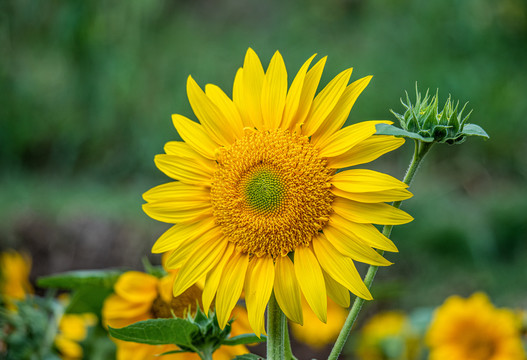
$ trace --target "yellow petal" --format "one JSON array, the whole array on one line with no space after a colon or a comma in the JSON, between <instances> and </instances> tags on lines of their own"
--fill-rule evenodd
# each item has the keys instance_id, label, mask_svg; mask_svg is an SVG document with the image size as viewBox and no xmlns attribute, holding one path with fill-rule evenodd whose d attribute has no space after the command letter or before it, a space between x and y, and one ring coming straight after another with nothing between
<instances>
[{"instance_id":1,"label":"yellow petal","mask_svg":"<svg viewBox=\"0 0 527 360\"><path fill-rule=\"evenodd\" d=\"M247 103L245 99L244 83L243 78L243 68L239 68L235 76L233 87L233 102L237 109L239 113L244 127L248 127L251 128L255 127L248 112Z\"/></svg>"},{"instance_id":2,"label":"yellow petal","mask_svg":"<svg viewBox=\"0 0 527 360\"><path fill-rule=\"evenodd\" d=\"M394 252L398 252L398 250L394 243L388 238L380 233L373 225L356 223L348 220L336 214L332 214L329 223L345 232L351 232L363 241L373 247L382 250Z\"/></svg>"},{"instance_id":3,"label":"yellow petal","mask_svg":"<svg viewBox=\"0 0 527 360\"><path fill-rule=\"evenodd\" d=\"M319 155L322 157L326 157L331 158L343 154L357 144L374 134L376 131L375 125L381 123L386 123L390 124L393 122L387 121L366 121L360 123L354 124L339 130L329 137L324 141L317 144L320 149Z\"/></svg>"},{"instance_id":4,"label":"yellow petal","mask_svg":"<svg viewBox=\"0 0 527 360\"><path fill-rule=\"evenodd\" d=\"M243 67L243 75L241 79L243 84L243 99L244 103L242 104L237 103L237 106L245 108L245 109L242 113L246 114L250 119L250 123L259 129L263 129L263 125L261 107L261 94L264 76L263 68L257 55L250 47L246 54Z\"/></svg>"},{"instance_id":5,"label":"yellow petal","mask_svg":"<svg viewBox=\"0 0 527 360\"><path fill-rule=\"evenodd\" d=\"M261 106L263 123L266 129L275 129L279 127L281 122L285 104L288 84L286 68L282 56L277 50L271 60L266 73L265 73L263 81L261 97Z\"/></svg>"},{"instance_id":6,"label":"yellow petal","mask_svg":"<svg viewBox=\"0 0 527 360\"><path fill-rule=\"evenodd\" d=\"M298 72L293 81L287 94L283 117L281 125L281 129L288 129L293 130L294 128L293 120L297 112L299 106L303 88L304 82L308 68L316 54L308 59L303 65Z\"/></svg>"},{"instance_id":7,"label":"yellow petal","mask_svg":"<svg viewBox=\"0 0 527 360\"><path fill-rule=\"evenodd\" d=\"M175 201L159 201L155 202L152 202L142 205L142 208L145 213L152 218L159 221L174 224L192 222L212 216L212 209L209 202L203 201L189 201L185 202Z\"/></svg>"},{"instance_id":8,"label":"yellow petal","mask_svg":"<svg viewBox=\"0 0 527 360\"><path fill-rule=\"evenodd\" d=\"M180 141L170 141L165 144L164 149L165 153L169 155L173 155L184 158L188 159L192 159L193 161L198 162L203 166L207 168L212 172L214 172L216 167L216 162L208 159L203 156L191 147L188 143Z\"/></svg>"},{"instance_id":9,"label":"yellow petal","mask_svg":"<svg viewBox=\"0 0 527 360\"><path fill-rule=\"evenodd\" d=\"M298 127L303 124L304 121L309 112L312 105L314 96L318 87L327 58L328 57L324 57L315 64L307 73L303 84L302 91L299 102L298 109L292 122L291 126Z\"/></svg>"},{"instance_id":10,"label":"yellow petal","mask_svg":"<svg viewBox=\"0 0 527 360\"><path fill-rule=\"evenodd\" d=\"M335 213L351 221L359 223L368 223L388 225L398 225L407 223L413 220L413 219L410 215L399 209L393 207L384 203L375 203L371 204L367 203L362 203L346 199L340 197L336 197L332 204Z\"/></svg>"},{"instance_id":11,"label":"yellow petal","mask_svg":"<svg viewBox=\"0 0 527 360\"><path fill-rule=\"evenodd\" d=\"M222 114L223 119L227 122L225 131L232 131L232 138L239 138L243 137L243 124L238 110L231 99L224 93L222 89L215 85L207 84L205 88L205 92L208 97Z\"/></svg>"},{"instance_id":12,"label":"yellow petal","mask_svg":"<svg viewBox=\"0 0 527 360\"><path fill-rule=\"evenodd\" d=\"M98 317L93 313L73 314L69 313L63 315L60 320L59 327L59 331L66 337L72 340L77 341L81 341L87 338L88 332L88 328L93 326L98 323Z\"/></svg>"},{"instance_id":13,"label":"yellow petal","mask_svg":"<svg viewBox=\"0 0 527 360\"><path fill-rule=\"evenodd\" d=\"M202 296L202 300L204 307L205 311L209 309L212 302L216 294L219 283L225 266L232 255L235 247L232 242L229 242L228 246L222 258L211 271L207 274Z\"/></svg>"},{"instance_id":14,"label":"yellow petal","mask_svg":"<svg viewBox=\"0 0 527 360\"><path fill-rule=\"evenodd\" d=\"M120 319L130 319L140 317L147 317L149 314L153 303L148 301L142 302L131 302L115 294L112 294L105 300L102 311L102 316L110 326L114 326L115 320Z\"/></svg>"},{"instance_id":15,"label":"yellow petal","mask_svg":"<svg viewBox=\"0 0 527 360\"><path fill-rule=\"evenodd\" d=\"M216 296L216 311L220 328L223 329L230 317L232 311L241 294L243 287L249 260L249 256L244 254L235 252L225 267L219 284Z\"/></svg>"},{"instance_id":16,"label":"yellow petal","mask_svg":"<svg viewBox=\"0 0 527 360\"><path fill-rule=\"evenodd\" d=\"M321 236L316 236L313 240L313 249L319 262L322 267L331 277L356 295L367 300L371 300L372 296L362 280L354 265L353 260L343 255Z\"/></svg>"},{"instance_id":17,"label":"yellow petal","mask_svg":"<svg viewBox=\"0 0 527 360\"><path fill-rule=\"evenodd\" d=\"M408 187L408 185L401 181L389 175L371 170L361 169L353 169L351 170L343 171L336 174L331 178L331 183L338 189L348 192L371 192L395 189L404 189Z\"/></svg>"},{"instance_id":18,"label":"yellow petal","mask_svg":"<svg viewBox=\"0 0 527 360\"><path fill-rule=\"evenodd\" d=\"M177 181L173 182L167 183L154 187L143 194L143 199L148 202L176 200L181 201L190 201L195 200L206 201L210 201L210 189L203 187L187 184Z\"/></svg>"},{"instance_id":19,"label":"yellow petal","mask_svg":"<svg viewBox=\"0 0 527 360\"><path fill-rule=\"evenodd\" d=\"M339 189L333 188L331 190L334 195L342 197L348 199L360 202L369 203L378 203L385 202L400 201L408 199L414 195L406 189L394 189L372 192L347 192Z\"/></svg>"},{"instance_id":20,"label":"yellow petal","mask_svg":"<svg viewBox=\"0 0 527 360\"><path fill-rule=\"evenodd\" d=\"M315 144L320 141L322 142L342 127L346 121L353 106L356 100L360 94L365 88L371 80L372 76L368 76L358 80L347 86L339 100L329 115L325 119L311 138L311 143Z\"/></svg>"},{"instance_id":21,"label":"yellow petal","mask_svg":"<svg viewBox=\"0 0 527 360\"><path fill-rule=\"evenodd\" d=\"M284 313L289 319L299 324L303 324L303 316L301 298L299 285L296 277L293 263L288 256L280 256L276 258L274 286L274 291L277 302Z\"/></svg>"},{"instance_id":22,"label":"yellow petal","mask_svg":"<svg viewBox=\"0 0 527 360\"><path fill-rule=\"evenodd\" d=\"M347 85L352 72L352 68L345 70L339 74L327 84L327 85L315 98L309 113L302 127L302 133L307 136L313 135L326 118L332 111L339 100Z\"/></svg>"},{"instance_id":23,"label":"yellow petal","mask_svg":"<svg viewBox=\"0 0 527 360\"><path fill-rule=\"evenodd\" d=\"M185 262L180 269L174 281L173 293L174 297L178 296L203 277L219 262L226 249L228 242L224 237L214 237L206 241L200 241L189 254Z\"/></svg>"},{"instance_id":24,"label":"yellow petal","mask_svg":"<svg viewBox=\"0 0 527 360\"><path fill-rule=\"evenodd\" d=\"M258 337L261 334L266 334L265 329L264 313L272 291L275 275L275 270L272 257L265 256L260 258L255 257L250 261L246 276L245 287L245 298L249 321L254 332Z\"/></svg>"},{"instance_id":25,"label":"yellow petal","mask_svg":"<svg viewBox=\"0 0 527 360\"><path fill-rule=\"evenodd\" d=\"M54 343L57 348L64 357L66 359L81 359L83 354L83 349L80 344L59 334L55 338Z\"/></svg>"},{"instance_id":26,"label":"yellow petal","mask_svg":"<svg viewBox=\"0 0 527 360\"><path fill-rule=\"evenodd\" d=\"M361 241L362 240L350 232L342 231L328 223L323 230L324 236L321 236L321 241L328 241L343 255L349 257L354 260L373 265L380 266L388 266L392 264L369 246Z\"/></svg>"},{"instance_id":27,"label":"yellow petal","mask_svg":"<svg viewBox=\"0 0 527 360\"><path fill-rule=\"evenodd\" d=\"M349 290L333 279L327 272L323 271L324 278L328 295L332 300L342 307L346 308L350 306L350 295Z\"/></svg>"},{"instance_id":28,"label":"yellow petal","mask_svg":"<svg viewBox=\"0 0 527 360\"><path fill-rule=\"evenodd\" d=\"M294 266L296 277L306 300L315 314L316 314L320 321L326 323L327 319L327 305L326 288L321 268L313 252L309 247L300 246L295 249L294 256Z\"/></svg>"},{"instance_id":29,"label":"yellow petal","mask_svg":"<svg viewBox=\"0 0 527 360\"><path fill-rule=\"evenodd\" d=\"M129 271L120 276L114 286L114 292L124 299L131 302L151 302L158 296L157 291L158 279L154 276L145 273L134 271Z\"/></svg>"},{"instance_id":30,"label":"yellow petal","mask_svg":"<svg viewBox=\"0 0 527 360\"><path fill-rule=\"evenodd\" d=\"M211 229L216 226L214 218L211 216L196 222L178 224L173 226L162 235L155 243L151 251L153 253L162 253L179 247L184 242L192 241Z\"/></svg>"},{"instance_id":31,"label":"yellow petal","mask_svg":"<svg viewBox=\"0 0 527 360\"><path fill-rule=\"evenodd\" d=\"M235 139L231 130L229 129L227 121L216 106L207 96L190 75L187 81L187 93L190 104L196 116L209 136L215 141L220 144L226 146L230 145Z\"/></svg>"},{"instance_id":32,"label":"yellow petal","mask_svg":"<svg viewBox=\"0 0 527 360\"><path fill-rule=\"evenodd\" d=\"M221 146L210 138L210 137L203 128L203 126L179 114L173 114L172 119L174 126L183 140L187 143L197 152L208 159L214 160L215 158L216 149Z\"/></svg>"},{"instance_id":33,"label":"yellow petal","mask_svg":"<svg viewBox=\"0 0 527 360\"><path fill-rule=\"evenodd\" d=\"M220 227L215 227L210 230L202 235L198 238L189 240L181 243L181 245L170 254L167 259L165 265L166 269L178 269L182 267L193 252L205 244L216 241L223 236Z\"/></svg>"},{"instance_id":34,"label":"yellow petal","mask_svg":"<svg viewBox=\"0 0 527 360\"><path fill-rule=\"evenodd\" d=\"M212 172L192 160L179 157L172 155L161 154L155 156L155 162L157 167L168 176L176 180L189 184L204 186L210 186L212 176Z\"/></svg>"},{"instance_id":35,"label":"yellow petal","mask_svg":"<svg viewBox=\"0 0 527 360\"><path fill-rule=\"evenodd\" d=\"M328 159L328 167L333 168L344 168L370 162L376 159L386 153L394 150L401 146L405 142L404 138L398 138L393 136L381 135L374 135L370 137L352 147L351 149L337 156Z\"/></svg>"}]
</instances>

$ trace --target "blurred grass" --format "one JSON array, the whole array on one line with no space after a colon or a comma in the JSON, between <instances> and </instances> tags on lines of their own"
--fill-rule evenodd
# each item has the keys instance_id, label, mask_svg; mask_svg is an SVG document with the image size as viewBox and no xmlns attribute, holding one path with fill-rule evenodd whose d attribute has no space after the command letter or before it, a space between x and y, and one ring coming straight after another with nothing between
<instances>
[{"instance_id":1,"label":"blurred grass","mask_svg":"<svg viewBox=\"0 0 527 360\"><path fill-rule=\"evenodd\" d=\"M420 88L438 89L443 102L449 93L475 110L471 120L486 129L492 140L469 139L463 146L435 148L413 186L415 197L403 205L417 220L393 232L401 253L389 257L396 265L379 273L379 296L406 308L422 303L437 303L454 291L465 295L480 288L494 296L519 303L526 292L517 286L518 279L525 279L526 241L526 154L527 74L527 2L520 0L414 1L410 0L384 1L379 0L279 1L128 1L124 2L84 1L5 0L0 2L0 95L0 213L4 221L0 227L0 246L15 246L19 240L12 229L18 218L31 211L59 224L82 214L118 221L149 234L142 245L146 250L166 226L147 219L140 211L140 193L166 180L154 167L153 156L161 152L164 143L178 138L169 118L173 112L193 117L185 92L186 77L191 73L201 86L213 82L230 93L234 76L249 45L255 49L266 66L275 49L282 52L291 78L306 58L315 53L329 56L322 84L350 65L355 68L353 79L374 73L373 81L357 102L348 122L392 118L388 109L402 110L398 99L418 81ZM408 146L373 166L402 178L412 146Z\"/></svg>"}]
</instances>

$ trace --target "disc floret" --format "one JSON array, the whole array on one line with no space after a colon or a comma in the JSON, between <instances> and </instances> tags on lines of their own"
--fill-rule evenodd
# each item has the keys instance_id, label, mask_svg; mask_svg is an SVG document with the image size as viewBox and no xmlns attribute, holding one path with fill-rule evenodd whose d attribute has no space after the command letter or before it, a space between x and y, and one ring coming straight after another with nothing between
<instances>
[{"instance_id":1,"label":"disc floret","mask_svg":"<svg viewBox=\"0 0 527 360\"><path fill-rule=\"evenodd\" d=\"M297 135L285 130L276 129L268 131L249 131L243 137L221 151L217 159L217 169L213 177L211 196L214 215L224 234L244 253L259 256L269 255L273 257L286 255L300 245L309 245L312 238L328 221L333 198L329 181L333 170L326 168L326 160L318 157L318 151L309 141L307 137Z\"/></svg>"}]
</instances>

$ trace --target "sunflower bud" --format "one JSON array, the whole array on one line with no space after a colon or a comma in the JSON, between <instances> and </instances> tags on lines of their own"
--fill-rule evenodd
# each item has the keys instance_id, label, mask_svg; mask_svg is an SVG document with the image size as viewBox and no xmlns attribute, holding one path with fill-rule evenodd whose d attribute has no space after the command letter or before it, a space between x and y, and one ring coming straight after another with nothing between
<instances>
[{"instance_id":1,"label":"sunflower bud","mask_svg":"<svg viewBox=\"0 0 527 360\"><path fill-rule=\"evenodd\" d=\"M453 144L462 143L466 138L466 136L477 136L488 138L487 133L478 125L466 123L472 112L472 110L463 117L467 103L459 110L459 101L456 102L449 96L442 110L439 110L438 97L438 90L435 95L430 97L428 90L423 98L418 90L416 85L416 99L414 105L406 92L406 102L401 99L401 102L406 109L404 115L399 114L391 110L399 121L402 129L414 136L409 136L424 142L432 143L432 142Z\"/></svg>"},{"instance_id":2,"label":"sunflower bud","mask_svg":"<svg viewBox=\"0 0 527 360\"><path fill-rule=\"evenodd\" d=\"M215 312L210 312L208 317L198 306L195 316L192 316L189 312L186 320L191 323L197 326L199 330L191 334L191 339L192 347L190 347L190 352L192 348L197 349L204 350L206 349L212 353L222 345L223 341L227 339L230 333L232 320L228 322L226 326L222 330L219 326ZM177 344L184 350L189 350L184 346Z\"/></svg>"}]
</instances>

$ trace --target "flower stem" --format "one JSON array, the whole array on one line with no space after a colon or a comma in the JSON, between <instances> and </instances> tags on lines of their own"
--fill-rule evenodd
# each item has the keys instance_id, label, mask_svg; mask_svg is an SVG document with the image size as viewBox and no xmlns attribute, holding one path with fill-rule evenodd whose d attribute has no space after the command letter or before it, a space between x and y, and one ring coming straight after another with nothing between
<instances>
[{"instance_id":1,"label":"flower stem","mask_svg":"<svg viewBox=\"0 0 527 360\"><path fill-rule=\"evenodd\" d=\"M285 356L285 343L286 323L285 316L279 306L273 293L272 293L268 304L267 315L267 360L282 360Z\"/></svg>"},{"instance_id":2,"label":"flower stem","mask_svg":"<svg viewBox=\"0 0 527 360\"><path fill-rule=\"evenodd\" d=\"M208 348L200 352L198 352L198 354L201 360L210 360L214 359L212 357L213 352L212 349Z\"/></svg>"},{"instance_id":3,"label":"flower stem","mask_svg":"<svg viewBox=\"0 0 527 360\"><path fill-rule=\"evenodd\" d=\"M336 360L340 355L358 315L365 301L364 299L357 297L356 298L342 329L328 358L328 360ZM413 157L403 180L405 184L410 185L419 167L425 156L430 149L433 143L425 143L414 139L415 145ZM370 289L378 269L378 266L370 265L364 280L365 285ZM393 225L385 225L383 228L382 234L387 237L390 237ZM399 208L402 202L403 201L396 201L391 205L395 208ZM383 255L384 251L378 250L379 254Z\"/></svg>"},{"instance_id":4,"label":"flower stem","mask_svg":"<svg viewBox=\"0 0 527 360\"><path fill-rule=\"evenodd\" d=\"M290 341L288 325L287 321L286 319L285 328L285 339L284 354L285 360L299 360L293 355Z\"/></svg>"}]
</instances>

